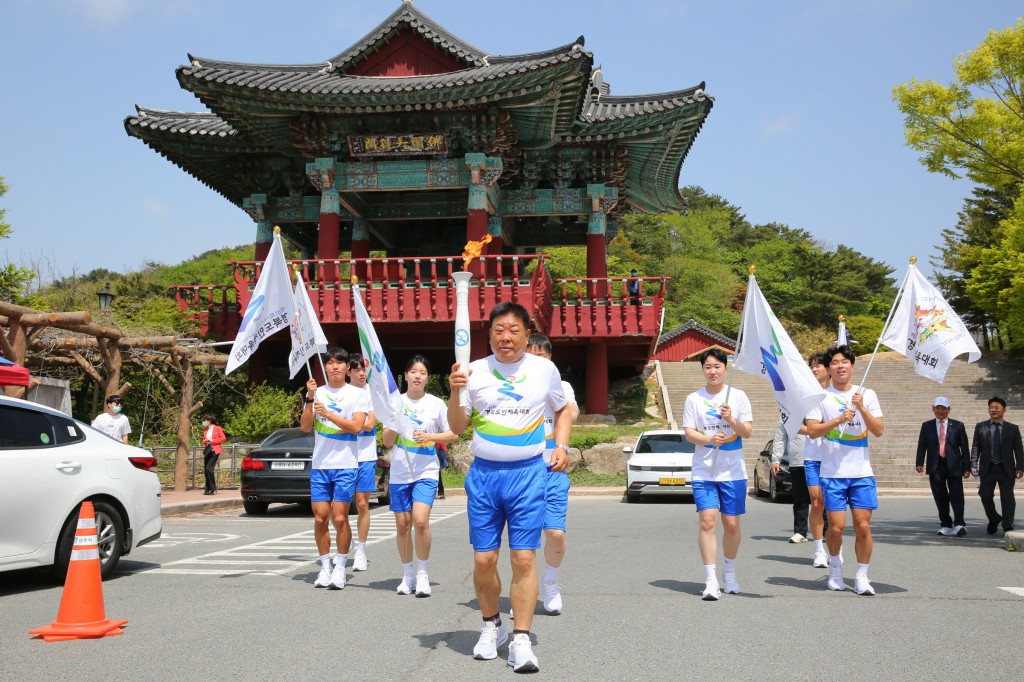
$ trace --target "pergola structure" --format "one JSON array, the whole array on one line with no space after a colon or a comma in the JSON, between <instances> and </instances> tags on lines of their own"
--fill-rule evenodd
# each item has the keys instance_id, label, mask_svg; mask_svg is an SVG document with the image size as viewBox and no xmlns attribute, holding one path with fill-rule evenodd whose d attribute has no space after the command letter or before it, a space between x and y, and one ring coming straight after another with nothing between
<instances>
[{"instance_id":1,"label":"pergola structure","mask_svg":"<svg viewBox=\"0 0 1024 682\"><path fill-rule=\"evenodd\" d=\"M467 241L493 236L483 258L475 264L471 301L475 358L486 353L485 319L493 302L515 299L529 309L537 329L551 336L558 365L571 368L572 382L585 385L585 410L606 413L609 372L632 372L647 361L657 340L666 278L643 277L641 297L629 297L623 278L608 278L606 245L623 211L678 211L685 205L678 191L680 167L714 102L700 86L655 95L613 96L581 38L547 51L508 56L492 55L454 36L408 1L354 45L322 63L303 65L245 64L192 56L177 71L178 82L210 109L204 114L142 108L125 120L125 130L248 213L256 224L256 262L235 264L235 287L177 286L178 301L214 336L233 337L277 225L302 256L298 261L329 338L352 348L356 342L349 278L362 279L380 339L401 365L403 354L424 353L441 369L450 365L454 297L449 274L461 268L460 252ZM553 281L545 266L544 249L565 245L587 245L587 278ZM250 378L260 381L287 356L269 343L250 362Z\"/></svg>"}]
</instances>

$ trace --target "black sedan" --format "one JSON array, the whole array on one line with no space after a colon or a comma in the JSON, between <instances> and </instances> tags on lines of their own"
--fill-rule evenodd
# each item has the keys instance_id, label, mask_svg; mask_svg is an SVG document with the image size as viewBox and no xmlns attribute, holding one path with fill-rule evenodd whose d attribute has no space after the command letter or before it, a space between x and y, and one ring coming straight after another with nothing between
<instances>
[{"instance_id":1,"label":"black sedan","mask_svg":"<svg viewBox=\"0 0 1024 682\"><path fill-rule=\"evenodd\" d=\"M792 482L790 474L788 459L784 453L777 475L772 475L772 440L769 440L759 454L754 470L754 494L758 497L768 495L772 501L777 501L781 495L788 495L792 493Z\"/></svg>"},{"instance_id":2,"label":"black sedan","mask_svg":"<svg viewBox=\"0 0 1024 682\"><path fill-rule=\"evenodd\" d=\"M246 512L253 515L266 513L270 503L310 503L310 475L314 438L313 432L303 432L299 427L276 430L256 448L243 458L241 465L241 492ZM370 495L371 500L376 499L379 504L389 504L389 463L378 458L377 491ZM356 511L353 503L352 512Z\"/></svg>"}]
</instances>

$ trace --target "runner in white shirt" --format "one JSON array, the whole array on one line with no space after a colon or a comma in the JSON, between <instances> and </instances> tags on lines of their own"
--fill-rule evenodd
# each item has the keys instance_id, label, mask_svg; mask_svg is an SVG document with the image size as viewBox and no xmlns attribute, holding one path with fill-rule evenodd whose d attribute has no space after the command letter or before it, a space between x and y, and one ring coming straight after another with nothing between
<instances>
[{"instance_id":1,"label":"runner in white shirt","mask_svg":"<svg viewBox=\"0 0 1024 682\"><path fill-rule=\"evenodd\" d=\"M349 507L354 498L358 471L358 434L362 429L369 411L369 397L367 392L347 384L348 354L342 348L332 347L323 356L328 385L319 387L313 377L308 380L304 407L299 424L304 432L315 431L310 478L312 511L314 515L314 535L322 568L313 586L341 589L345 586L345 566L352 537L348 516ZM330 555L330 524L332 520L337 534L337 552L332 571L332 559Z\"/></svg>"},{"instance_id":2,"label":"runner in white shirt","mask_svg":"<svg viewBox=\"0 0 1024 682\"><path fill-rule=\"evenodd\" d=\"M439 462L436 453L436 443L455 443L459 437L448 428L447 407L442 399L425 392L430 372L430 364L424 356L416 355L406 364L405 379L407 390L403 397L403 413L401 417L400 433L386 427L382 436L384 447L392 448L390 478L390 508L395 513L398 552L403 566L404 576L397 589L397 593L405 595L413 593L418 597L430 597L431 591L428 569L428 563L431 546L430 514L436 494L440 472ZM415 551L419 565L414 575L412 526L415 526Z\"/></svg>"},{"instance_id":3,"label":"runner in white shirt","mask_svg":"<svg viewBox=\"0 0 1024 682\"><path fill-rule=\"evenodd\" d=\"M461 433L472 423L473 429L472 451L475 458L466 479L468 521L475 554L474 579L477 598L484 620L473 657L484 661L496 658L498 647L508 639L507 627L499 613L501 583L497 568L502 533L507 524L512 570L511 605L518 614L507 663L517 672L530 672L540 669L528 635L539 588L534 556L540 547L544 521L547 471L543 457L545 438L544 419L545 407L553 411L555 441L550 470L564 471L571 423L558 371L550 361L526 353L531 317L521 305L504 301L493 308L489 317L489 340L493 355L474 361L467 369L454 364L449 379L452 392L448 405L448 421L454 433Z\"/></svg>"},{"instance_id":4,"label":"runner in white shirt","mask_svg":"<svg viewBox=\"0 0 1024 682\"><path fill-rule=\"evenodd\" d=\"M870 463L868 448L869 434L879 438L884 432L883 415L874 391L856 386L851 381L856 356L846 345L825 352L832 383L823 402L808 414L806 422L809 437L824 437L821 464L821 479L829 525L826 540L829 556L829 570L828 589L838 591L846 589L842 574L842 537L846 522L846 506L851 506L856 540L855 549L858 565L853 592L865 595L876 594L867 576L873 545L870 522L873 510L878 508L877 488Z\"/></svg>"},{"instance_id":5,"label":"runner in white shirt","mask_svg":"<svg viewBox=\"0 0 1024 682\"><path fill-rule=\"evenodd\" d=\"M707 601L719 600L721 592L717 578L717 524L720 516L723 528L724 592L738 594L740 589L735 572L735 563L740 543L740 516L745 513L745 502L747 494L747 475L742 446L742 438L749 438L752 432L752 410L745 392L735 388L727 389L725 384L728 357L721 349L711 347L699 356L706 382L705 387L687 396L684 406L683 425L687 438L695 447L692 468L694 497L700 523L698 544L705 571L705 588L701 597Z\"/></svg>"},{"instance_id":6,"label":"runner in white shirt","mask_svg":"<svg viewBox=\"0 0 1024 682\"><path fill-rule=\"evenodd\" d=\"M807 438L804 451L804 469L810 501L810 510L809 527L814 545L814 552L812 558L812 567L828 568L828 560L824 545L825 513L824 499L820 481L821 452L823 447L823 438ZM823 352L811 356L808 360L809 367L822 388L828 388L830 381L828 366ZM801 427L800 432L806 435L806 425Z\"/></svg>"},{"instance_id":7,"label":"runner in white shirt","mask_svg":"<svg viewBox=\"0 0 1024 682\"><path fill-rule=\"evenodd\" d=\"M376 431L376 418L371 406L361 430L357 437L358 455L358 471L355 495L357 510L357 537L353 547L354 551L353 571L365 571L369 567L365 551L370 526L369 495L376 491L377 450ZM366 363L360 353L353 353L349 357L348 384L366 391Z\"/></svg>"},{"instance_id":8,"label":"runner in white shirt","mask_svg":"<svg viewBox=\"0 0 1024 682\"><path fill-rule=\"evenodd\" d=\"M548 471L545 502L546 510L544 525L544 554L546 566L541 581L544 610L556 615L562 611L563 602L558 582L558 574L565 555L566 520L570 483L566 471ZM535 332L528 340L527 352L552 360L552 345L547 336ZM550 464L551 453L555 445L553 412L545 410L545 426L546 442L544 454L546 464ZM561 384L574 424L579 415L579 410L571 384L563 380Z\"/></svg>"}]
</instances>

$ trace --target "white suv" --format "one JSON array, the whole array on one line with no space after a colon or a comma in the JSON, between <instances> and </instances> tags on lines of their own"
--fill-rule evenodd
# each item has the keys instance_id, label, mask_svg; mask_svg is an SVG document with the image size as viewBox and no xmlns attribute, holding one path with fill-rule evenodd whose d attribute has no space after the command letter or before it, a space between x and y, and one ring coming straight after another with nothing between
<instances>
[{"instance_id":1,"label":"white suv","mask_svg":"<svg viewBox=\"0 0 1024 682\"><path fill-rule=\"evenodd\" d=\"M627 502L635 502L639 500L641 493L683 493L692 495L692 462L695 446L685 439L685 432L677 430L653 430L642 432L633 448L626 446L623 451L632 453L627 462L627 488L625 492Z\"/></svg>"},{"instance_id":2,"label":"white suv","mask_svg":"<svg viewBox=\"0 0 1024 682\"><path fill-rule=\"evenodd\" d=\"M162 526L160 511L161 486L156 473L156 460L149 451L123 444L62 413L31 402L0 396L0 571L52 565L59 578L65 575L75 535L79 507L84 500L92 500L95 510L103 578L113 573L121 556L128 554L137 547L160 537Z\"/></svg>"}]
</instances>

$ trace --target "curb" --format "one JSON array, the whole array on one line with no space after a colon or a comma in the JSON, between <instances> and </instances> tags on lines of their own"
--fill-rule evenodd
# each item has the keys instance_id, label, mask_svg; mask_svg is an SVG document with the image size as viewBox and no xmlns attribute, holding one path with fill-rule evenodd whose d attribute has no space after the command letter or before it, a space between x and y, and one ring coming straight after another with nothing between
<instances>
[{"instance_id":1,"label":"curb","mask_svg":"<svg viewBox=\"0 0 1024 682\"><path fill-rule=\"evenodd\" d=\"M1009 531L1004 534L1005 548L1008 552L1015 552L1019 553L1024 552L1024 531Z\"/></svg>"},{"instance_id":2,"label":"curb","mask_svg":"<svg viewBox=\"0 0 1024 682\"><path fill-rule=\"evenodd\" d=\"M237 508L243 507L243 501L240 497L236 498L225 497L224 499L213 500L176 502L161 507L161 517L165 517L181 515L199 512Z\"/></svg>"}]
</instances>

